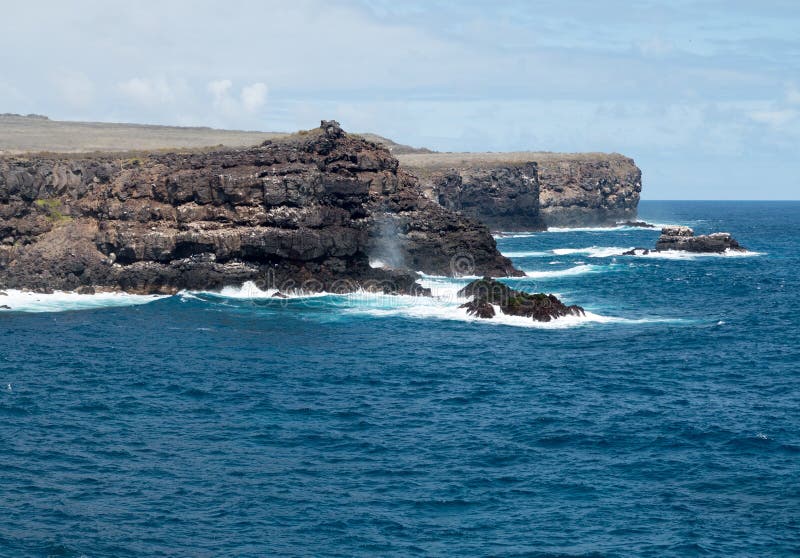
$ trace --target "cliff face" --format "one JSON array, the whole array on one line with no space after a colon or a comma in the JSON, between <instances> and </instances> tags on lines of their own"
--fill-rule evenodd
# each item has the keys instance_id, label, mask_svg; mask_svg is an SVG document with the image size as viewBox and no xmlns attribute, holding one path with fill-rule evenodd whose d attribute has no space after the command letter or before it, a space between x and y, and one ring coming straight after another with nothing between
<instances>
[{"instance_id":1,"label":"cliff face","mask_svg":"<svg viewBox=\"0 0 800 558\"><path fill-rule=\"evenodd\" d=\"M641 172L632 159L615 154L600 156L591 154L558 156L554 153L552 158L543 158L539 165L540 197L541 214L548 226L574 227L579 226L612 225L621 220L627 220L636 218L641 189Z\"/></svg>"},{"instance_id":2,"label":"cliff face","mask_svg":"<svg viewBox=\"0 0 800 558\"><path fill-rule=\"evenodd\" d=\"M507 231L526 230L537 230L545 228L539 212L539 184L537 164L530 162L517 165L512 164L480 167L452 168L430 174L424 182L429 185L430 196L445 208L462 213L484 223L493 230Z\"/></svg>"},{"instance_id":3,"label":"cliff face","mask_svg":"<svg viewBox=\"0 0 800 558\"><path fill-rule=\"evenodd\" d=\"M403 166L419 176L428 196L444 206L480 220L495 230L540 230L548 226L604 226L635 218L641 190L641 172L631 159L617 154L571 154L520 152L516 153L459 153L403 154L398 156Z\"/></svg>"},{"instance_id":4,"label":"cliff face","mask_svg":"<svg viewBox=\"0 0 800 558\"><path fill-rule=\"evenodd\" d=\"M384 148L344 133L335 123L325 121L320 129L248 149L178 154L152 154L130 159L107 155L88 158L36 157L0 159L0 288L69 289L92 285L138 292L173 292L177 289L212 289L249 280L260 281L264 287L349 290L382 282L391 290L413 292L415 277L407 269L439 274L458 273L454 263L466 253L475 272L497 276L516 272L509 261L498 253L487 227L447 211L424 197L415 178L398 171L398 161ZM374 269L368 264L372 252L390 244L397 270ZM392 240L385 235L387 221L400 233Z\"/></svg>"}]
</instances>

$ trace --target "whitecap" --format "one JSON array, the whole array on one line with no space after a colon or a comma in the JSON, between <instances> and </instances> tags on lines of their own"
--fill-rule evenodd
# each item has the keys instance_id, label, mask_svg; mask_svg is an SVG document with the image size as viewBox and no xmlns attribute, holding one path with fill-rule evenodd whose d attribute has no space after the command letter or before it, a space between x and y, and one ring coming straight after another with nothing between
<instances>
[{"instance_id":1,"label":"whitecap","mask_svg":"<svg viewBox=\"0 0 800 558\"><path fill-rule=\"evenodd\" d=\"M552 255L552 252L542 251L529 251L525 252L500 252L505 256L511 258L518 258L541 257L547 257Z\"/></svg>"},{"instance_id":2,"label":"whitecap","mask_svg":"<svg viewBox=\"0 0 800 558\"><path fill-rule=\"evenodd\" d=\"M693 260L703 258L739 258L756 257L764 255L766 253L751 251L747 251L727 250L721 253L702 253L674 250L669 250L665 251L652 251L647 254L638 254L634 257L673 260Z\"/></svg>"},{"instance_id":3,"label":"whitecap","mask_svg":"<svg viewBox=\"0 0 800 558\"><path fill-rule=\"evenodd\" d=\"M59 291L47 294L17 290L6 290L7 296L0 296L0 304L10 307L1 311L12 311L32 313L53 312L59 312L75 310L84 310L114 307L121 307L145 304L170 296L168 295L138 295L121 292L100 292L90 295Z\"/></svg>"},{"instance_id":4,"label":"whitecap","mask_svg":"<svg viewBox=\"0 0 800 558\"><path fill-rule=\"evenodd\" d=\"M549 271L529 270L523 270L528 278L544 280L563 277L568 277L600 273L612 270L614 266L602 266L590 264L582 264L566 269Z\"/></svg>"},{"instance_id":5,"label":"whitecap","mask_svg":"<svg viewBox=\"0 0 800 558\"><path fill-rule=\"evenodd\" d=\"M567 248L553 249L552 253L559 256L580 254L592 258L604 258L618 256L632 249L629 247L606 247L590 246L592 247L580 248Z\"/></svg>"}]
</instances>

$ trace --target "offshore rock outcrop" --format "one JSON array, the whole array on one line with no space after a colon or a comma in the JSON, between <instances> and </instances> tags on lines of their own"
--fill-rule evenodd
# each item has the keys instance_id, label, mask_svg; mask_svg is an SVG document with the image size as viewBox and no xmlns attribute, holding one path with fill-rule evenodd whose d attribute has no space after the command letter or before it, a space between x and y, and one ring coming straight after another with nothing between
<instances>
[{"instance_id":1,"label":"offshore rock outcrop","mask_svg":"<svg viewBox=\"0 0 800 558\"><path fill-rule=\"evenodd\" d=\"M674 250L701 253L722 253L729 250L736 251L746 251L729 233L722 232L705 235L695 236L693 229L682 226L663 227L656 245L656 251L663 251Z\"/></svg>"},{"instance_id":2,"label":"offshore rock outcrop","mask_svg":"<svg viewBox=\"0 0 800 558\"><path fill-rule=\"evenodd\" d=\"M135 157L108 154L89 157L37 156L0 159L0 287L45 290L72 290L88 286L147 293L172 292L181 289L213 289L254 280L266 288L346 291L363 288L420 293L413 270L445 274L458 273L458 258L468 258L472 272L499 275L518 273L507 259L500 255L487 228L425 199L415 178L398 170L398 162L385 148L343 132L336 122L323 122L321 128L248 149L147 154ZM384 233L388 221L400 234L390 242L397 257L392 270L369 267L370 252L387 239Z\"/></svg>"},{"instance_id":3,"label":"offshore rock outcrop","mask_svg":"<svg viewBox=\"0 0 800 558\"><path fill-rule=\"evenodd\" d=\"M618 154L551 154L539 160L540 202L541 214L548 226L563 227L602 226L613 226L619 221L635 219L642 187L642 172L631 159Z\"/></svg>"},{"instance_id":4,"label":"offshore rock outcrop","mask_svg":"<svg viewBox=\"0 0 800 558\"><path fill-rule=\"evenodd\" d=\"M503 314L514 316L529 317L536 321L546 322L565 316L584 316L585 312L583 308L577 305L567 306L554 295L541 293L531 294L515 290L500 282L489 277L485 277L472 282L458 292L459 296L472 297L472 300L459 307L466 309L468 314L481 318L488 319L495 317L494 306L498 306Z\"/></svg>"}]
</instances>

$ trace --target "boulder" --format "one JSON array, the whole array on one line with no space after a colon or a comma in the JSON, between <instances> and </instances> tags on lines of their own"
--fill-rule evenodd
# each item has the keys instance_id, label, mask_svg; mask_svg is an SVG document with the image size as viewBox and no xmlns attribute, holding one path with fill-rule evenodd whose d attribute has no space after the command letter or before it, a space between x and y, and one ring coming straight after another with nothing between
<instances>
[{"instance_id":1,"label":"boulder","mask_svg":"<svg viewBox=\"0 0 800 558\"><path fill-rule=\"evenodd\" d=\"M746 251L729 233L720 232L707 235L695 236L693 229L683 226L670 226L662 228L661 235L656 244L656 251L666 251L673 250L700 253L722 253L729 250L736 251Z\"/></svg>"},{"instance_id":2,"label":"boulder","mask_svg":"<svg viewBox=\"0 0 800 558\"><path fill-rule=\"evenodd\" d=\"M513 289L503 283L489 277L485 277L470 283L458 292L459 297L472 297L472 300L460 306L466 309L468 314L483 318L489 319L495 316L494 306L499 306L502 313L506 315L518 316L531 318L535 321L546 322L565 316L584 316L585 312L583 308L577 305L567 306L553 295L544 293L532 294Z\"/></svg>"}]
</instances>

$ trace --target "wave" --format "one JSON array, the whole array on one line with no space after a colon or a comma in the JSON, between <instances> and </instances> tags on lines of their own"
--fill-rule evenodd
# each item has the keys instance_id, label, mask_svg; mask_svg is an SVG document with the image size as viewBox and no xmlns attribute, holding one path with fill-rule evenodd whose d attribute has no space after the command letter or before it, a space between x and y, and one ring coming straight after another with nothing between
<instances>
[{"instance_id":1,"label":"wave","mask_svg":"<svg viewBox=\"0 0 800 558\"><path fill-rule=\"evenodd\" d=\"M279 300L274 296L280 291L277 289L261 289L254 281L247 281L238 287L234 286L227 286L218 291L181 291L179 295L187 298L208 297L219 297L223 298L247 300L256 299L274 299ZM280 292L286 298L293 299L316 298L327 296L337 296L333 293L319 292L314 293L295 291Z\"/></svg>"},{"instance_id":2,"label":"wave","mask_svg":"<svg viewBox=\"0 0 800 558\"><path fill-rule=\"evenodd\" d=\"M605 258L622 256L626 252L635 248L633 247L606 247L592 246L581 248L559 248L544 252L539 251L523 252L512 252L504 253L505 256L513 258L525 258L555 256L581 255L591 258ZM698 253L683 251L664 251L660 252L652 251L647 254L638 254L633 257L682 260L687 260L711 257L733 258L754 257L765 255L764 253L752 251L737 251L729 250L722 253Z\"/></svg>"},{"instance_id":3,"label":"wave","mask_svg":"<svg viewBox=\"0 0 800 558\"><path fill-rule=\"evenodd\" d=\"M530 251L526 252L500 252L505 256L511 258L519 258L542 257L546 257L554 255L549 251Z\"/></svg>"},{"instance_id":4,"label":"wave","mask_svg":"<svg viewBox=\"0 0 800 558\"><path fill-rule=\"evenodd\" d=\"M550 271L528 270L523 270L527 278L531 278L543 280L553 279L563 277L581 276L581 275L602 273L613 270L614 266L610 265L606 266L601 266L590 264L581 264L567 269Z\"/></svg>"},{"instance_id":5,"label":"wave","mask_svg":"<svg viewBox=\"0 0 800 558\"><path fill-rule=\"evenodd\" d=\"M765 255L765 253L752 251L739 251L727 250L721 253L700 253L684 251L671 250L667 251L662 251L658 252L652 251L648 254L639 255L633 256L639 258L665 259L670 260L693 260L705 258L740 258L757 257Z\"/></svg>"},{"instance_id":6,"label":"wave","mask_svg":"<svg viewBox=\"0 0 800 558\"><path fill-rule=\"evenodd\" d=\"M549 227L544 231L516 232L507 232L509 233L500 232L493 235L495 239L522 238L527 238L549 233L598 232L635 231L650 231L657 232L666 227L675 225L676 224L654 223L650 223L654 228L636 227L625 225L610 226L602 227L597 226L577 227Z\"/></svg>"},{"instance_id":7,"label":"wave","mask_svg":"<svg viewBox=\"0 0 800 558\"><path fill-rule=\"evenodd\" d=\"M633 319L601 315L586 310L585 316L566 316L547 322L539 322L532 319L520 316L509 316L501 313L499 307L495 307L496 317L489 319L483 319L468 315L465 309L460 308L456 305L445 305L429 299L427 303L389 307L356 307L345 309L346 314L368 316L379 318L390 317L399 317L413 319L434 319L448 321L455 321L498 326L496 325L540 329L562 329L593 325L611 324L622 325L636 325L666 323L683 323L686 321L679 319L649 318Z\"/></svg>"},{"instance_id":8,"label":"wave","mask_svg":"<svg viewBox=\"0 0 800 558\"><path fill-rule=\"evenodd\" d=\"M117 292L102 292L91 295L78 294L73 292L58 291L46 294L16 290L8 290L6 296L0 296L0 306L8 306L0 312L9 311L33 313L69 311L131 306L145 304L168 297L170 295L139 295Z\"/></svg>"},{"instance_id":9,"label":"wave","mask_svg":"<svg viewBox=\"0 0 800 558\"><path fill-rule=\"evenodd\" d=\"M581 248L570 248L556 249L552 250L552 254L560 256L565 255L577 255L575 254L585 255L592 258L602 258L618 256L632 248L616 247L605 247L591 246L593 247Z\"/></svg>"}]
</instances>

